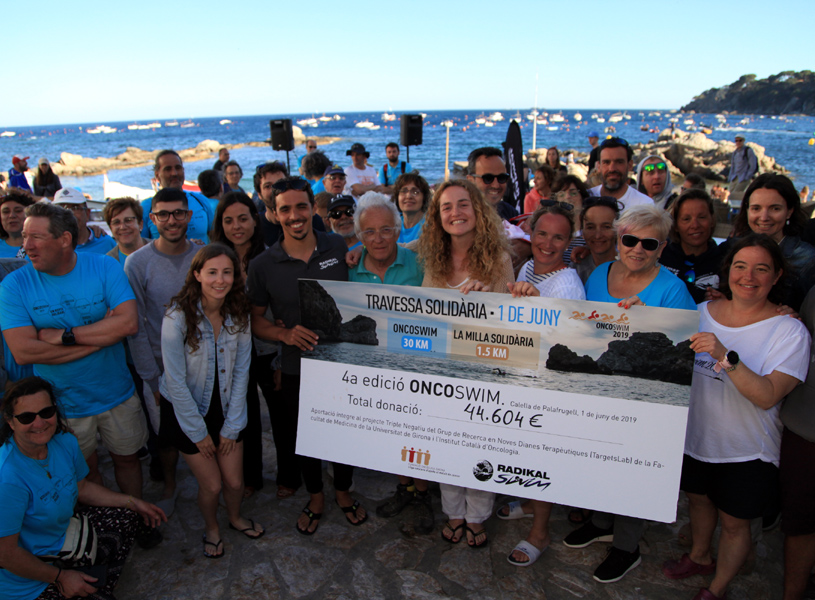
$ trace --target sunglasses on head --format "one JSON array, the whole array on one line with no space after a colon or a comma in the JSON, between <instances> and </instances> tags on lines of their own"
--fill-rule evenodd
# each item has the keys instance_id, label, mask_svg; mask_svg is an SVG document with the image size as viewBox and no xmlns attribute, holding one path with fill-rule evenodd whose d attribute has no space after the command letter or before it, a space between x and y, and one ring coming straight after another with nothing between
<instances>
[{"instance_id":1,"label":"sunglasses on head","mask_svg":"<svg viewBox=\"0 0 815 600\"><path fill-rule=\"evenodd\" d=\"M296 178L282 179L271 185L273 189L279 192L284 192L288 190L302 191L310 187L309 181L298 177L294 177Z\"/></svg>"},{"instance_id":2,"label":"sunglasses on head","mask_svg":"<svg viewBox=\"0 0 815 600\"><path fill-rule=\"evenodd\" d=\"M509 178L509 173L503 173L498 175L490 174L478 175L474 175L474 177L481 178L485 185L490 185L497 179L499 184L506 184Z\"/></svg>"},{"instance_id":3,"label":"sunglasses on head","mask_svg":"<svg viewBox=\"0 0 815 600\"><path fill-rule=\"evenodd\" d=\"M540 207L552 207L556 206L567 211L571 211L574 209L574 205L570 203L554 200L540 200Z\"/></svg>"},{"instance_id":4,"label":"sunglasses on head","mask_svg":"<svg viewBox=\"0 0 815 600\"><path fill-rule=\"evenodd\" d=\"M654 238L640 238L630 234L625 234L621 236L621 243L626 247L633 248L641 243L644 250L651 252L657 250L661 244L661 242Z\"/></svg>"},{"instance_id":5,"label":"sunglasses on head","mask_svg":"<svg viewBox=\"0 0 815 600\"><path fill-rule=\"evenodd\" d=\"M26 425L33 423L37 416L43 419L47 419L51 418L55 415L57 410L55 404L42 409L38 412L25 412L14 415L14 416L21 424Z\"/></svg>"},{"instance_id":6,"label":"sunglasses on head","mask_svg":"<svg viewBox=\"0 0 815 600\"><path fill-rule=\"evenodd\" d=\"M343 209L335 209L329 212L329 217L332 219L338 219L342 217L342 216L353 217L355 213L354 207L347 207Z\"/></svg>"},{"instance_id":7,"label":"sunglasses on head","mask_svg":"<svg viewBox=\"0 0 815 600\"><path fill-rule=\"evenodd\" d=\"M629 147L629 143L624 139L620 137L610 137L603 141L600 145L601 148L611 145L617 146L621 145L625 147Z\"/></svg>"},{"instance_id":8,"label":"sunglasses on head","mask_svg":"<svg viewBox=\"0 0 815 600\"><path fill-rule=\"evenodd\" d=\"M655 171L655 170L660 171L664 171L668 168L665 162L660 162L660 163L644 165L643 170L649 173Z\"/></svg>"},{"instance_id":9,"label":"sunglasses on head","mask_svg":"<svg viewBox=\"0 0 815 600\"><path fill-rule=\"evenodd\" d=\"M607 207L618 213L623 209L622 203L610 197L605 197L591 196L583 201L583 211L595 206L600 206Z\"/></svg>"}]
</instances>

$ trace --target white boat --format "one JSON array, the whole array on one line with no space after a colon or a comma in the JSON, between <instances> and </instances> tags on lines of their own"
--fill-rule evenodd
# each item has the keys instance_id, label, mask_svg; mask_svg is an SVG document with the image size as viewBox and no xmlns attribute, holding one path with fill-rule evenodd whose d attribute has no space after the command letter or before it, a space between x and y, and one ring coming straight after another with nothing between
<instances>
[{"instance_id":1,"label":"white boat","mask_svg":"<svg viewBox=\"0 0 815 600\"><path fill-rule=\"evenodd\" d=\"M233 123L232 122L231 120L227 119L223 119L219 121L220 126L221 125L225 125Z\"/></svg>"},{"instance_id":2,"label":"white boat","mask_svg":"<svg viewBox=\"0 0 815 600\"><path fill-rule=\"evenodd\" d=\"M497 111L496 111L492 113L491 113L488 118L491 121L496 122L503 121L504 117L501 112Z\"/></svg>"},{"instance_id":3,"label":"white boat","mask_svg":"<svg viewBox=\"0 0 815 600\"><path fill-rule=\"evenodd\" d=\"M333 119L331 117L327 117L324 113L322 116L317 119L321 122L329 122Z\"/></svg>"},{"instance_id":4,"label":"white boat","mask_svg":"<svg viewBox=\"0 0 815 600\"><path fill-rule=\"evenodd\" d=\"M378 125L373 125L373 126L369 128L372 131L379 130L380 128L380 126Z\"/></svg>"},{"instance_id":5,"label":"white boat","mask_svg":"<svg viewBox=\"0 0 815 600\"><path fill-rule=\"evenodd\" d=\"M482 125L486 123L486 116L482 113L476 117L475 122L477 124Z\"/></svg>"},{"instance_id":6,"label":"white boat","mask_svg":"<svg viewBox=\"0 0 815 600\"><path fill-rule=\"evenodd\" d=\"M338 121L343 119L344 118L337 114L336 113L333 117L334 122L335 121Z\"/></svg>"},{"instance_id":7,"label":"white boat","mask_svg":"<svg viewBox=\"0 0 815 600\"><path fill-rule=\"evenodd\" d=\"M623 114L623 118L627 120L631 120L631 115L626 112Z\"/></svg>"},{"instance_id":8,"label":"white boat","mask_svg":"<svg viewBox=\"0 0 815 600\"><path fill-rule=\"evenodd\" d=\"M188 120L188 121L183 122L180 124L180 128L190 128L196 126L196 125L192 120Z\"/></svg>"},{"instance_id":9,"label":"white boat","mask_svg":"<svg viewBox=\"0 0 815 600\"><path fill-rule=\"evenodd\" d=\"M5 131L1 133L0 132L0 137L13 137L17 134L13 131Z\"/></svg>"},{"instance_id":10,"label":"white boat","mask_svg":"<svg viewBox=\"0 0 815 600\"><path fill-rule=\"evenodd\" d=\"M420 113L420 115L421 115L423 119L427 118L427 113Z\"/></svg>"},{"instance_id":11,"label":"white boat","mask_svg":"<svg viewBox=\"0 0 815 600\"><path fill-rule=\"evenodd\" d=\"M163 124L167 127L174 127L179 125L178 121L176 120L170 120L172 121L168 121Z\"/></svg>"},{"instance_id":12,"label":"white boat","mask_svg":"<svg viewBox=\"0 0 815 600\"><path fill-rule=\"evenodd\" d=\"M559 129L559 126L549 126L546 128L550 131L555 131Z\"/></svg>"},{"instance_id":13,"label":"white boat","mask_svg":"<svg viewBox=\"0 0 815 600\"><path fill-rule=\"evenodd\" d=\"M683 121L683 124L688 125L694 125L695 123L693 119L692 118L688 118Z\"/></svg>"},{"instance_id":14,"label":"white boat","mask_svg":"<svg viewBox=\"0 0 815 600\"><path fill-rule=\"evenodd\" d=\"M535 121L537 117L539 114L537 110L533 110L533 111L527 114L526 118L531 121Z\"/></svg>"},{"instance_id":15,"label":"white boat","mask_svg":"<svg viewBox=\"0 0 815 600\"><path fill-rule=\"evenodd\" d=\"M127 126L128 130L138 130L140 126L136 123L135 123Z\"/></svg>"},{"instance_id":16,"label":"white boat","mask_svg":"<svg viewBox=\"0 0 815 600\"><path fill-rule=\"evenodd\" d=\"M553 123L558 123L565 122L566 119L565 119L561 113L556 113L549 116L549 121Z\"/></svg>"},{"instance_id":17,"label":"white boat","mask_svg":"<svg viewBox=\"0 0 815 600\"><path fill-rule=\"evenodd\" d=\"M146 189L125 185L118 182L109 181L106 172L103 177L103 181L104 197L106 200L111 198L130 197L140 201L150 198L155 195L154 189Z\"/></svg>"},{"instance_id":18,"label":"white boat","mask_svg":"<svg viewBox=\"0 0 815 600\"><path fill-rule=\"evenodd\" d=\"M595 121L598 117L598 114L597 113L593 113L591 116L591 119L595 119Z\"/></svg>"},{"instance_id":19,"label":"white boat","mask_svg":"<svg viewBox=\"0 0 815 600\"><path fill-rule=\"evenodd\" d=\"M599 123L603 123L607 120L603 117L597 117L596 122Z\"/></svg>"},{"instance_id":20,"label":"white boat","mask_svg":"<svg viewBox=\"0 0 815 600\"><path fill-rule=\"evenodd\" d=\"M374 123L366 119L366 120L359 122L355 124L355 127L360 128L372 129L374 127Z\"/></svg>"},{"instance_id":21,"label":"white boat","mask_svg":"<svg viewBox=\"0 0 815 600\"><path fill-rule=\"evenodd\" d=\"M496 124L492 121L487 121L483 124L487 127L492 127Z\"/></svg>"},{"instance_id":22,"label":"white boat","mask_svg":"<svg viewBox=\"0 0 815 600\"><path fill-rule=\"evenodd\" d=\"M545 116L541 115L540 114L536 120L536 123L540 125L548 125L549 122Z\"/></svg>"},{"instance_id":23,"label":"white boat","mask_svg":"<svg viewBox=\"0 0 815 600\"><path fill-rule=\"evenodd\" d=\"M397 117L396 116L395 114L386 112L381 115L381 119L386 122L395 121Z\"/></svg>"},{"instance_id":24,"label":"white boat","mask_svg":"<svg viewBox=\"0 0 815 600\"><path fill-rule=\"evenodd\" d=\"M521 123L522 121L522 117L520 113L516 111L515 115L512 116L511 121L513 121L517 123Z\"/></svg>"},{"instance_id":25,"label":"white boat","mask_svg":"<svg viewBox=\"0 0 815 600\"><path fill-rule=\"evenodd\" d=\"M103 133L108 134L117 132L116 128L111 127L104 125L99 125L99 126L92 128L86 130L86 133L93 134L98 134Z\"/></svg>"},{"instance_id":26,"label":"white boat","mask_svg":"<svg viewBox=\"0 0 815 600\"><path fill-rule=\"evenodd\" d=\"M440 123L441 126L446 127L452 127L456 124L451 120L445 120Z\"/></svg>"},{"instance_id":27,"label":"white boat","mask_svg":"<svg viewBox=\"0 0 815 600\"><path fill-rule=\"evenodd\" d=\"M623 120L623 115L619 113L615 113L608 118L609 122L614 123L619 122Z\"/></svg>"},{"instance_id":28,"label":"white boat","mask_svg":"<svg viewBox=\"0 0 815 600\"><path fill-rule=\"evenodd\" d=\"M313 117L309 118L303 119L297 121L297 124L303 127L317 127L318 123L317 119Z\"/></svg>"},{"instance_id":29,"label":"white boat","mask_svg":"<svg viewBox=\"0 0 815 600\"><path fill-rule=\"evenodd\" d=\"M582 114L578 112L576 113L575 113L573 117L575 121L581 121L582 119Z\"/></svg>"},{"instance_id":30,"label":"white boat","mask_svg":"<svg viewBox=\"0 0 815 600\"><path fill-rule=\"evenodd\" d=\"M737 123L740 125L746 125L750 123L750 119L748 118L744 118Z\"/></svg>"}]
</instances>

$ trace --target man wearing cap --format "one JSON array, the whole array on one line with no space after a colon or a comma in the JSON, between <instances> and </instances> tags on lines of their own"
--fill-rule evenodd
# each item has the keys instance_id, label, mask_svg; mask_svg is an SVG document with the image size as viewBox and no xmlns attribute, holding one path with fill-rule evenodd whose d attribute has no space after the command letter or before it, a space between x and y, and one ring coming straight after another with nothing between
<instances>
[{"instance_id":1,"label":"man wearing cap","mask_svg":"<svg viewBox=\"0 0 815 600\"><path fill-rule=\"evenodd\" d=\"M405 161L399 161L400 149L398 144L391 142L386 145L386 155L389 162L384 164L379 173L379 180L382 186L381 192L390 195L393 193L393 187L397 178L401 175L412 171L413 169L411 165Z\"/></svg>"},{"instance_id":2,"label":"man wearing cap","mask_svg":"<svg viewBox=\"0 0 815 600\"><path fill-rule=\"evenodd\" d=\"M347 195L338 195L333 198L328 208L328 216L332 231L342 236L350 250L363 246L357 237L354 225L354 216L356 204L353 198Z\"/></svg>"},{"instance_id":3,"label":"man wearing cap","mask_svg":"<svg viewBox=\"0 0 815 600\"><path fill-rule=\"evenodd\" d=\"M327 192L333 196L342 194L345 188L347 179L344 168L337 164L332 164L324 173L322 181L322 191L318 187L312 186L312 190L315 195L323 191Z\"/></svg>"},{"instance_id":4,"label":"man wearing cap","mask_svg":"<svg viewBox=\"0 0 815 600\"><path fill-rule=\"evenodd\" d=\"M595 196L610 196L616 198L622 205L622 210L641 204L653 204L653 200L628 184L628 174L633 165L633 151L624 139L617 137L605 139L599 146L599 160L598 167L603 184L590 189L590 193Z\"/></svg>"},{"instance_id":5,"label":"man wearing cap","mask_svg":"<svg viewBox=\"0 0 815 600\"><path fill-rule=\"evenodd\" d=\"M757 158L753 150L745 144L745 139L743 135L739 134L735 136L735 150L731 158L731 164L728 178L729 184L729 189L731 196L735 193L744 193L758 170Z\"/></svg>"},{"instance_id":6,"label":"man wearing cap","mask_svg":"<svg viewBox=\"0 0 815 600\"><path fill-rule=\"evenodd\" d=\"M33 192L24 174L28 169L27 161L29 157L22 157L15 155L12 159L13 168L9 170L9 176L8 187L15 187L26 190L33 193Z\"/></svg>"},{"instance_id":7,"label":"man wearing cap","mask_svg":"<svg viewBox=\"0 0 815 600\"><path fill-rule=\"evenodd\" d=\"M353 196L355 199L368 191L381 191L381 188L376 170L366 163L366 159L370 157L370 153L366 151L364 145L360 143L354 143L345 155L352 157L353 164L345 169L345 173L347 179L344 194Z\"/></svg>"},{"instance_id":8,"label":"man wearing cap","mask_svg":"<svg viewBox=\"0 0 815 600\"><path fill-rule=\"evenodd\" d=\"M55 193L53 203L72 212L77 221L78 229L76 252L88 252L102 254L106 254L117 245L114 239L100 231L94 232L88 225L91 215L83 194L74 188L62 188Z\"/></svg>"},{"instance_id":9,"label":"man wearing cap","mask_svg":"<svg viewBox=\"0 0 815 600\"><path fill-rule=\"evenodd\" d=\"M599 133L596 131L591 131L588 135L588 140L592 148L589 157L588 168L590 173L594 169L596 164L599 159Z\"/></svg>"}]
</instances>

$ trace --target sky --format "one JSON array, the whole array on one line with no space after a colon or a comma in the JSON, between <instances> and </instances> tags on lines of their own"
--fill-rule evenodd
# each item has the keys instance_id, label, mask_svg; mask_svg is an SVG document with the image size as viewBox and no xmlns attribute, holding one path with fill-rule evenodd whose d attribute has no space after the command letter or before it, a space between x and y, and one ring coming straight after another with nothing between
<instances>
[{"instance_id":1,"label":"sky","mask_svg":"<svg viewBox=\"0 0 815 600\"><path fill-rule=\"evenodd\" d=\"M813 69L815 4L812 0L777 0L769 13L766 1L560 1L538 0L373 2L278 2L247 0L236 2L143 0L139 2L58 1L44 0L5 22L2 37L6 51L5 85L0 104L0 127L31 125L273 114L277 115L391 110L400 111L533 107L538 72L538 106L545 108L678 108L703 91L729 84L748 72L762 78L781 71Z\"/></svg>"}]
</instances>

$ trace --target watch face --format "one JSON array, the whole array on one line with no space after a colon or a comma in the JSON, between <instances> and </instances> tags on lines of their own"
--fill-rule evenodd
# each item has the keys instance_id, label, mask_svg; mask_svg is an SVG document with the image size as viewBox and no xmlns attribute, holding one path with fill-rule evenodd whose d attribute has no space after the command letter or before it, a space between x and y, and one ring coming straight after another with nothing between
<instances>
[{"instance_id":1,"label":"watch face","mask_svg":"<svg viewBox=\"0 0 815 600\"><path fill-rule=\"evenodd\" d=\"M731 351L727 353L726 358L727 360L730 364L735 366L739 361L739 356L735 351Z\"/></svg>"}]
</instances>

